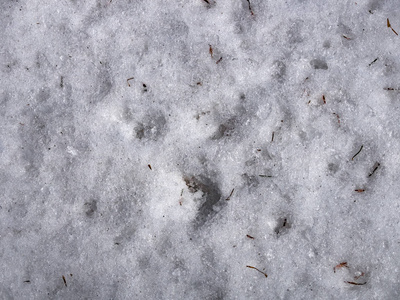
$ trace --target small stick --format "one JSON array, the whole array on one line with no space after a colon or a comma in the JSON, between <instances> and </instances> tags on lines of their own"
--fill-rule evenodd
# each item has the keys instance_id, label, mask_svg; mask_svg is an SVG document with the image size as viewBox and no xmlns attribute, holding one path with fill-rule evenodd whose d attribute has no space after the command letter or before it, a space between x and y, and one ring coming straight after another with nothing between
<instances>
[{"instance_id":1,"label":"small stick","mask_svg":"<svg viewBox=\"0 0 400 300\"><path fill-rule=\"evenodd\" d=\"M376 58L376 59L372 61L369 65L370 66L378 60L378 58Z\"/></svg>"},{"instance_id":2,"label":"small stick","mask_svg":"<svg viewBox=\"0 0 400 300\"><path fill-rule=\"evenodd\" d=\"M254 237L247 234L246 237L250 238L251 239L256 239Z\"/></svg>"},{"instance_id":3,"label":"small stick","mask_svg":"<svg viewBox=\"0 0 400 300\"><path fill-rule=\"evenodd\" d=\"M234 190L233 188L229 196L228 197L227 199L226 197L226 202L227 200L228 202L233 194Z\"/></svg>"},{"instance_id":4,"label":"small stick","mask_svg":"<svg viewBox=\"0 0 400 300\"><path fill-rule=\"evenodd\" d=\"M365 191L365 189L356 189L355 191L360 193Z\"/></svg>"},{"instance_id":5,"label":"small stick","mask_svg":"<svg viewBox=\"0 0 400 300\"><path fill-rule=\"evenodd\" d=\"M67 283L65 278L63 274L62 277L62 278L65 285L67 288Z\"/></svg>"},{"instance_id":6,"label":"small stick","mask_svg":"<svg viewBox=\"0 0 400 300\"><path fill-rule=\"evenodd\" d=\"M205 2L210 5L210 2L207 0L202 0Z\"/></svg>"},{"instance_id":7,"label":"small stick","mask_svg":"<svg viewBox=\"0 0 400 300\"><path fill-rule=\"evenodd\" d=\"M344 38L348 40L350 40L352 39L346 36L344 34L343 37Z\"/></svg>"},{"instance_id":8,"label":"small stick","mask_svg":"<svg viewBox=\"0 0 400 300\"><path fill-rule=\"evenodd\" d=\"M272 137L271 142L275 141L274 140L274 132L272 132Z\"/></svg>"},{"instance_id":9,"label":"small stick","mask_svg":"<svg viewBox=\"0 0 400 300\"><path fill-rule=\"evenodd\" d=\"M336 113L334 113L332 114L336 115L339 126L340 124L340 118L338 114Z\"/></svg>"},{"instance_id":10,"label":"small stick","mask_svg":"<svg viewBox=\"0 0 400 300\"><path fill-rule=\"evenodd\" d=\"M211 56L212 58L213 56L213 49L211 45L209 43L209 52Z\"/></svg>"},{"instance_id":11,"label":"small stick","mask_svg":"<svg viewBox=\"0 0 400 300\"><path fill-rule=\"evenodd\" d=\"M265 175L261 174L261 175L258 176L261 177L268 178L266 177L270 178L274 176L269 175Z\"/></svg>"},{"instance_id":12,"label":"small stick","mask_svg":"<svg viewBox=\"0 0 400 300\"><path fill-rule=\"evenodd\" d=\"M354 285L364 285L368 282L361 283L359 283L348 281L343 281L346 283Z\"/></svg>"},{"instance_id":13,"label":"small stick","mask_svg":"<svg viewBox=\"0 0 400 300\"><path fill-rule=\"evenodd\" d=\"M326 104L325 96L323 94L322 97L324 104Z\"/></svg>"},{"instance_id":14,"label":"small stick","mask_svg":"<svg viewBox=\"0 0 400 300\"><path fill-rule=\"evenodd\" d=\"M334 272L335 273L336 273L336 269L343 268L341 267L349 268L347 264L347 262L343 262L337 265L333 268Z\"/></svg>"},{"instance_id":15,"label":"small stick","mask_svg":"<svg viewBox=\"0 0 400 300\"><path fill-rule=\"evenodd\" d=\"M261 271L257 268L252 266L246 265L247 269L248 268L254 269L261 273L267 278L268 276L266 273Z\"/></svg>"},{"instance_id":16,"label":"small stick","mask_svg":"<svg viewBox=\"0 0 400 300\"><path fill-rule=\"evenodd\" d=\"M251 7L250 0L247 0L250 12L251 12L251 15L255 15L254 14Z\"/></svg>"},{"instance_id":17,"label":"small stick","mask_svg":"<svg viewBox=\"0 0 400 300\"><path fill-rule=\"evenodd\" d=\"M134 77L130 77L132 78L128 78L127 81L129 88L131 86L129 82L129 81L134 79Z\"/></svg>"},{"instance_id":18,"label":"small stick","mask_svg":"<svg viewBox=\"0 0 400 300\"><path fill-rule=\"evenodd\" d=\"M30 283L30 280L25 280L24 283Z\"/></svg>"},{"instance_id":19,"label":"small stick","mask_svg":"<svg viewBox=\"0 0 400 300\"><path fill-rule=\"evenodd\" d=\"M397 35L399 34L392 28L392 27L390 23L388 17L387 20L387 26L389 29L390 27L392 31Z\"/></svg>"},{"instance_id":20,"label":"small stick","mask_svg":"<svg viewBox=\"0 0 400 300\"><path fill-rule=\"evenodd\" d=\"M355 276L354 279L357 280L361 277L365 275L362 271L361 274L359 276Z\"/></svg>"},{"instance_id":21,"label":"small stick","mask_svg":"<svg viewBox=\"0 0 400 300\"><path fill-rule=\"evenodd\" d=\"M372 173L370 173L368 177L371 177L373 175L380 165L378 162L375 166L374 171L373 169Z\"/></svg>"},{"instance_id":22,"label":"small stick","mask_svg":"<svg viewBox=\"0 0 400 300\"><path fill-rule=\"evenodd\" d=\"M285 227L287 224L287 219L285 218L283 223L283 227Z\"/></svg>"},{"instance_id":23,"label":"small stick","mask_svg":"<svg viewBox=\"0 0 400 300\"><path fill-rule=\"evenodd\" d=\"M152 170L152 168L150 164L148 164L149 169Z\"/></svg>"},{"instance_id":24,"label":"small stick","mask_svg":"<svg viewBox=\"0 0 400 300\"><path fill-rule=\"evenodd\" d=\"M360 153L363 148L363 144L360 149L352 158L352 160Z\"/></svg>"},{"instance_id":25,"label":"small stick","mask_svg":"<svg viewBox=\"0 0 400 300\"><path fill-rule=\"evenodd\" d=\"M218 64L222 61L222 57L215 63Z\"/></svg>"},{"instance_id":26,"label":"small stick","mask_svg":"<svg viewBox=\"0 0 400 300\"><path fill-rule=\"evenodd\" d=\"M384 88L384 90L392 91L396 90L400 90L400 89L396 88Z\"/></svg>"}]
</instances>

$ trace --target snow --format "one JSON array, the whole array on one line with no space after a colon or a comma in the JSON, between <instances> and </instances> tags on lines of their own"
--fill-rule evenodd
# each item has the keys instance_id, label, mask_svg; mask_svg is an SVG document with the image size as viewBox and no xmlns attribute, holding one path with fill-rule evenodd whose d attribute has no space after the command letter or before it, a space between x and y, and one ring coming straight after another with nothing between
<instances>
[{"instance_id":1,"label":"snow","mask_svg":"<svg viewBox=\"0 0 400 300\"><path fill-rule=\"evenodd\" d=\"M0 73L0 299L399 299L400 237L399 213L400 139L400 71L399 45L400 13L397 1L314 1L206 0L171 1L65 0L59 1L9 0L0 2Z\"/></svg>"}]
</instances>

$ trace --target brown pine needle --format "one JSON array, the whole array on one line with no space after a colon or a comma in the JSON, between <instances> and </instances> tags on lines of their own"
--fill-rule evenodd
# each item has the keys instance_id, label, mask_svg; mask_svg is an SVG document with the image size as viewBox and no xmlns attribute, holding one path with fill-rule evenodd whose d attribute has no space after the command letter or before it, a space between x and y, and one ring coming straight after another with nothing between
<instances>
[{"instance_id":1,"label":"brown pine needle","mask_svg":"<svg viewBox=\"0 0 400 300\"><path fill-rule=\"evenodd\" d=\"M129 82L129 81L134 79L134 77L130 77L132 78L128 78L127 81L129 88L131 86Z\"/></svg>"},{"instance_id":2,"label":"brown pine needle","mask_svg":"<svg viewBox=\"0 0 400 300\"><path fill-rule=\"evenodd\" d=\"M343 262L337 265L333 268L334 272L335 274L336 272L336 270L344 267L347 268L349 268L347 264L347 262Z\"/></svg>"},{"instance_id":3,"label":"brown pine needle","mask_svg":"<svg viewBox=\"0 0 400 300\"><path fill-rule=\"evenodd\" d=\"M392 31L397 35L399 34L392 28L392 27L388 18L387 19L387 26L389 29L390 27Z\"/></svg>"},{"instance_id":4,"label":"brown pine needle","mask_svg":"<svg viewBox=\"0 0 400 300\"><path fill-rule=\"evenodd\" d=\"M261 273L267 278L269 276L264 272L260 271L258 268L251 266L248 265L245 267L249 268L254 269Z\"/></svg>"}]
</instances>

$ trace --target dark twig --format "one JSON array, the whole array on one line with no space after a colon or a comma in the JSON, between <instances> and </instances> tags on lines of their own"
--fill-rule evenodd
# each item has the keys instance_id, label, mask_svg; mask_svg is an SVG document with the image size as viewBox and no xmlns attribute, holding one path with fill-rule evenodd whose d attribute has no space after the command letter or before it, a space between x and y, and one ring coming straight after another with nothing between
<instances>
[{"instance_id":1,"label":"dark twig","mask_svg":"<svg viewBox=\"0 0 400 300\"><path fill-rule=\"evenodd\" d=\"M377 58L371 62L368 66L370 66L378 60L378 58Z\"/></svg>"},{"instance_id":2,"label":"dark twig","mask_svg":"<svg viewBox=\"0 0 400 300\"><path fill-rule=\"evenodd\" d=\"M255 15L254 14L251 7L250 0L247 0L250 12L251 12L251 15Z\"/></svg>"},{"instance_id":3,"label":"dark twig","mask_svg":"<svg viewBox=\"0 0 400 300\"><path fill-rule=\"evenodd\" d=\"M371 172L368 177L371 177L373 175L380 165L380 163L376 163L373 172L372 170L372 174Z\"/></svg>"},{"instance_id":4,"label":"dark twig","mask_svg":"<svg viewBox=\"0 0 400 300\"><path fill-rule=\"evenodd\" d=\"M335 115L336 115L339 126L340 126L340 118L338 114L336 113L332 113Z\"/></svg>"},{"instance_id":5,"label":"dark twig","mask_svg":"<svg viewBox=\"0 0 400 300\"><path fill-rule=\"evenodd\" d=\"M233 188L230 194L226 199L226 202L227 200L228 202L233 194L234 190Z\"/></svg>"},{"instance_id":6,"label":"dark twig","mask_svg":"<svg viewBox=\"0 0 400 300\"><path fill-rule=\"evenodd\" d=\"M363 148L363 144L360 149L352 158L352 160L360 153Z\"/></svg>"},{"instance_id":7,"label":"dark twig","mask_svg":"<svg viewBox=\"0 0 400 300\"><path fill-rule=\"evenodd\" d=\"M367 282L362 283L358 283L349 281L344 281L344 282L349 284L361 286L361 285L365 285Z\"/></svg>"}]
</instances>

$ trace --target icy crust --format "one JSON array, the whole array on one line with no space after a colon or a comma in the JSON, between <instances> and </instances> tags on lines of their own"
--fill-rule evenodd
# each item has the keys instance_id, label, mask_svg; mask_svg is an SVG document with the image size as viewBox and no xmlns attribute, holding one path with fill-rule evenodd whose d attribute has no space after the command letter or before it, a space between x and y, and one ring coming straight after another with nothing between
<instances>
[{"instance_id":1,"label":"icy crust","mask_svg":"<svg viewBox=\"0 0 400 300\"><path fill-rule=\"evenodd\" d=\"M0 91L0 299L399 299L399 172L400 126L398 121L400 100L399 44L400 16L397 1L260 1L256 0L124 1L109 0L57 1L1 1Z\"/></svg>"}]
</instances>

